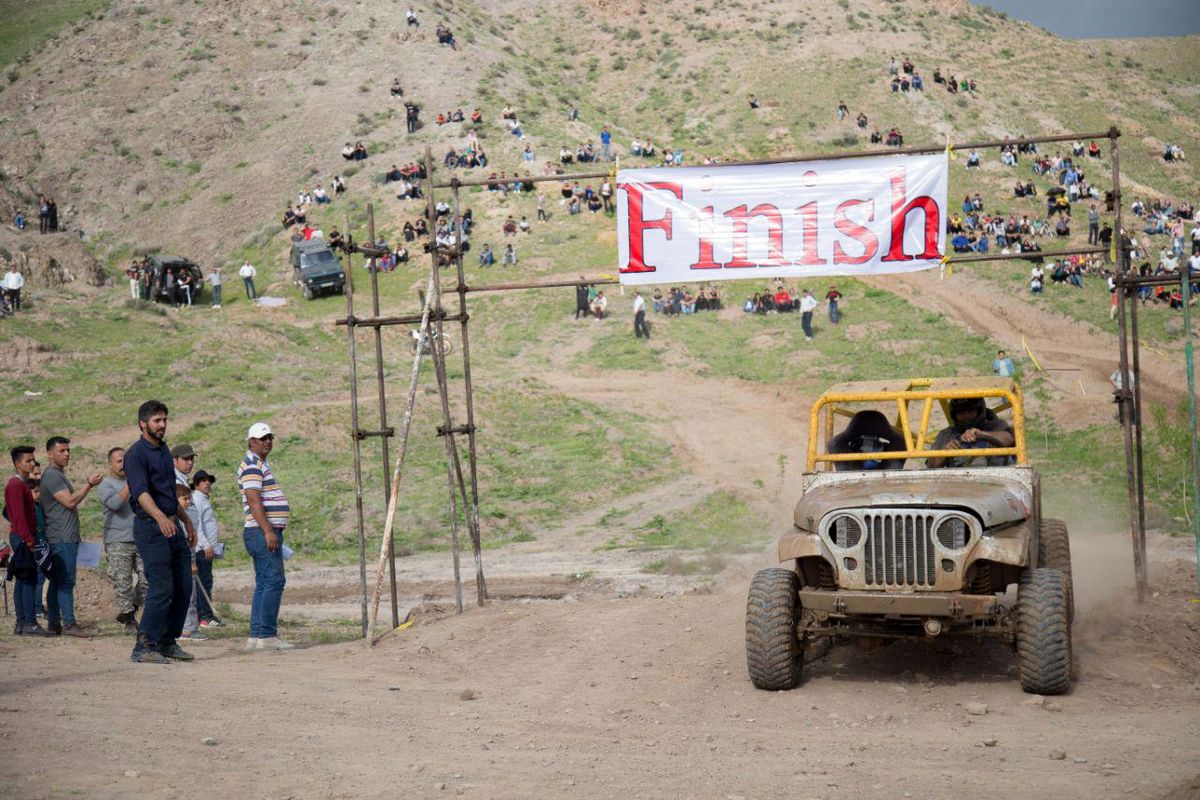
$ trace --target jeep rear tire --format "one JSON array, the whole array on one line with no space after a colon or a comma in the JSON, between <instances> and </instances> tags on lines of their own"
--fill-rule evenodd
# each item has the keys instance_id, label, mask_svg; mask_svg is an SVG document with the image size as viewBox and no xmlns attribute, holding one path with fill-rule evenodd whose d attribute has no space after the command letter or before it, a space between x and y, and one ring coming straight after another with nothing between
<instances>
[{"instance_id":1,"label":"jeep rear tire","mask_svg":"<svg viewBox=\"0 0 1200 800\"><path fill-rule=\"evenodd\" d=\"M1064 576L1067 601L1068 621L1073 622L1074 606L1073 583L1068 529L1064 521L1054 519L1042 519L1039 535L1038 558L1039 567L1057 569Z\"/></svg>"},{"instance_id":2,"label":"jeep rear tire","mask_svg":"<svg viewBox=\"0 0 1200 800\"><path fill-rule=\"evenodd\" d=\"M794 688L799 683L803 654L797 634L800 605L798 595L799 577L793 570L779 568L759 570L753 578L748 597L745 628L748 671L754 687L765 690L785 690Z\"/></svg>"},{"instance_id":3,"label":"jeep rear tire","mask_svg":"<svg viewBox=\"0 0 1200 800\"><path fill-rule=\"evenodd\" d=\"M1059 569L1039 568L1025 571L1020 580L1015 613L1018 662L1021 686L1025 692L1046 695L1063 694L1069 689L1072 669L1071 636L1067 602L1067 582Z\"/></svg>"}]
</instances>

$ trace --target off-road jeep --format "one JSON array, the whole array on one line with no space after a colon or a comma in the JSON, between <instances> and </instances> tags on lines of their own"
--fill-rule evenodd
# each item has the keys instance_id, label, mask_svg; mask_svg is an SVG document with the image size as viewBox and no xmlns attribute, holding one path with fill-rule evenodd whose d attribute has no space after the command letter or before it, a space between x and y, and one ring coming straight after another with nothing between
<instances>
[{"instance_id":1,"label":"off-road jeep","mask_svg":"<svg viewBox=\"0 0 1200 800\"><path fill-rule=\"evenodd\" d=\"M293 270L293 280L301 289L304 299L309 300L324 292L342 293L344 289L345 274L339 260L326 241L314 239L293 244L290 253L290 260Z\"/></svg>"},{"instance_id":2,"label":"off-road jeep","mask_svg":"<svg viewBox=\"0 0 1200 800\"><path fill-rule=\"evenodd\" d=\"M833 387L812 405L803 492L795 507L792 526L778 540L778 559L786 567L760 570L753 579L747 603L746 644L750 678L758 689L785 690L798 685L805 651L820 643L854 641L865 649L900 638L997 637L1016 646L1022 689L1039 694L1063 694L1070 686L1073 600L1068 532L1063 522L1042 517L1039 475L1028 463L1021 389L1009 378L957 378L848 383ZM1009 430L1010 447L968 432L964 417L981 421L979 429Z\"/></svg>"}]
</instances>

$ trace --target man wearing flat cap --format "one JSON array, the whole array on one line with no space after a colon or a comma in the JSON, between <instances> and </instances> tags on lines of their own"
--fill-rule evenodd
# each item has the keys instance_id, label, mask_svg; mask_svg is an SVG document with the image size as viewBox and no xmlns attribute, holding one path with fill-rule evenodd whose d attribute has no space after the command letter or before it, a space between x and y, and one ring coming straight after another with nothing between
<instances>
[{"instance_id":1,"label":"man wearing flat cap","mask_svg":"<svg viewBox=\"0 0 1200 800\"><path fill-rule=\"evenodd\" d=\"M190 486L189 476L193 469L197 455L190 444L180 444L171 449L171 454L174 463L176 483L186 486Z\"/></svg>"}]
</instances>

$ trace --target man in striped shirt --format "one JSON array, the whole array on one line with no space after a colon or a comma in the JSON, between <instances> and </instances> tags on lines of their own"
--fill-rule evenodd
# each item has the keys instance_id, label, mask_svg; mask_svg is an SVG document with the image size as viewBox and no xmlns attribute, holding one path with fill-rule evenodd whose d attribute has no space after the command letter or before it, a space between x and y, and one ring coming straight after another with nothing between
<instances>
[{"instance_id":1,"label":"man in striped shirt","mask_svg":"<svg viewBox=\"0 0 1200 800\"><path fill-rule=\"evenodd\" d=\"M289 509L285 494L278 484L266 459L273 447L274 435L267 423L257 422L248 429L248 450L238 469L237 482L243 501L244 522L243 539L247 551L253 559L255 575L255 588L252 599L249 637L245 649L293 650L294 645L278 637L278 616L286 580L283 561L284 531L288 523Z\"/></svg>"}]
</instances>

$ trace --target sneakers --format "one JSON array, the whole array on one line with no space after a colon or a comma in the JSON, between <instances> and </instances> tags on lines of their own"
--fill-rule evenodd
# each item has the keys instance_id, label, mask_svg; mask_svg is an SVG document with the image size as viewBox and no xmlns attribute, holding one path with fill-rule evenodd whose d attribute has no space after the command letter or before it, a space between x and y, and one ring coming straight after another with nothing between
<instances>
[{"instance_id":1,"label":"sneakers","mask_svg":"<svg viewBox=\"0 0 1200 800\"><path fill-rule=\"evenodd\" d=\"M248 650L252 650L261 649L259 644L262 640L257 637L248 637L245 644L244 649Z\"/></svg>"},{"instance_id":2,"label":"sneakers","mask_svg":"<svg viewBox=\"0 0 1200 800\"><path fill-rule=\"evenodd\" d=\"M274 650L279 651L295 649L295 645L276 636L257 639L255 649L266 650Z\"/></svg>"},{"instance_id":3,"label":"sneakers","mask_svg":"<svg viewBox=\"0 0 1200 800\"><path fill-rule=\"evenodd\" d=\"M201 620L199 624L201 628L215 628L223 626L219 619L214 618L210 620Z\"/></svg>"},{"instance_id":4,"label":"sneakers","mask_svg":"<svg viewBox=\"0 0 1200 800\"><path fill-rule=\"evenodd\" d=\"M161 654L167 658L180 661L192 661L196 658L191 654L181 649L177 643L172 643L170 646L162 647Z\"/></svg>"},{"instance_id":5,"label":"sneakers","mask_svg":"<svg viewBox=\"0 0 1200 800\"><path fill-rule=\"evenodd\" d=\"M164 664L169 663L169 659L156 651L147 649L138 650L136 649L131 653L130 660L136 663L145 663Z\"/></svg>"},{"instance_id":6,"label":"sneakers","mask_svg":"<svg viewBox=\"0 0 1200 800\"><path fill-rule=\"evenodd\" d=\"M179 638L191 641L206 641L210 638L204 633L198 630L196 631L190 632L184 631Z\"/></svg>"},{"instance_id":7,"label":"sneakers","mask_svg":"<svg viewBox=\"0 0 1200 800\"><path fill-rule=\"evenodd\" d=\"M23 626L18 635L48 637L55 635L39 625L35 623L34 624Z\"/></svg>"},{"instance_id":8,"label":"sneakers","mask_svg":"<svg viewBox=\"0 0 1200 800\"><path fill-rule=\"evenodd\" d=\"M92 633L83 628L78 623L74 623L61 628L61 635L79 638L92 638Z\"/></svg>"}]
</instances>

